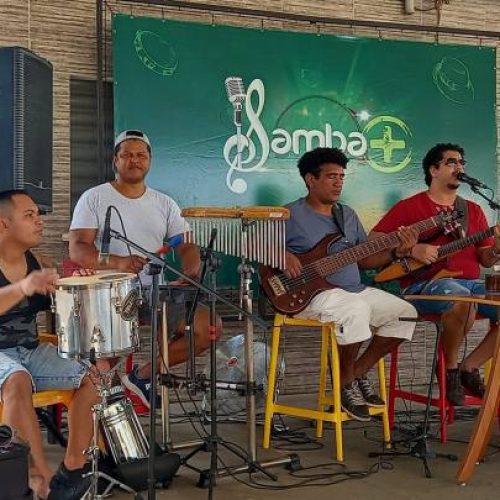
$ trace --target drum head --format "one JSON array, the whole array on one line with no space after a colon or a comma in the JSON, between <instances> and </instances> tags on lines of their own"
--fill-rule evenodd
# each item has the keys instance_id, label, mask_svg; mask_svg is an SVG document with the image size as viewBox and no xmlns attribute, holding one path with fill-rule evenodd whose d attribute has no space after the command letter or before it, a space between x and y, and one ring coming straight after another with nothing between
<instances>
[{"instance_id":1,"label":"drum head","mask_svg":"<svg viewBox=\"0 0 500 500\"><path fill-rule=\"evenodd\" d=\"M59 279L57 283L57 288L87 288L104 286L102 287L111 286L112 281L131 280L136 279L136 275L132 273L108 272L104 273L99 273L88 276L75 276Z\"/></svg>"}]
</instances>

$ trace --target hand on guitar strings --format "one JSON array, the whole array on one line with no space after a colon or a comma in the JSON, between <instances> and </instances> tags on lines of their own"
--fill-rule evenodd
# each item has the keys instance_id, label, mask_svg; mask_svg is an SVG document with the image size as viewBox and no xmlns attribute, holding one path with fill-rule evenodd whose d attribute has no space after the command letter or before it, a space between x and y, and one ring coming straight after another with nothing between
<instances>
[{"instance_id":1,"label":"hand on guitar strings","mask_svg":"<svg viewBox=\"0 0 500 500\"><path fill-rule=\"evenodd\" d=\"M303 267L300 261L297 256L290 252L286 251L285 256L285 267L284 274L289 278L296 278L302 274Z\"/></svg>"},{"instance_id":2,"label":"hand on guitar strings","mask_svg":"<svg viewBox=\"0 0 500 500\"><path fill-rule=\"evenodd\" d=\"M419 232L415 227L410 227L402 226L398 228L398 234L400 242L398 246L395 250L395 256L399 258L409 256L413 247L417 244Z\"/></svg>"}]
</instances>

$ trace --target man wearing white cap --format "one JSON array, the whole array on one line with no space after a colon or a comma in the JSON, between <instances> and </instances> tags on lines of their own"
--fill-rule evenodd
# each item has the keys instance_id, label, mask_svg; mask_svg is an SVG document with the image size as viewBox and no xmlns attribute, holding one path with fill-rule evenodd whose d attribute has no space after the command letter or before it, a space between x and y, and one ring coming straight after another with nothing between
<instances>
[{"instance_id":1,"label":"man wearing white cap","mask_svg":"<svg viewBox=\"0 0 500 500\"><path fill-rule=\"evenodd\" d=\"M113 164L116 176L113 181L99 185L84 192L76 205L71 223L69 244L70 258L84 268L111 269L135 273L141 271L147 260L137 252L116 239L111 239L108 263L100 263L98 257L98 245L102 236L107 208L112 204L121 215L127 237L152 253L163 247L163 241L181 235L189 227L181 215L179 207L172 198L147 186L144 180L150 168L152 153L151 143L145 133L138 130L125 130L116 137ZM169 363L173 365L186 361L188 354L188 343L184 335L184 303L169 306L168 328L171 341L169 345ZM139 368L135 366L132 373L123 379L124 384L139 396L145 405L149 407L149 382L151 366L145 365ZM181 243L176 250L180 256L182 271L193 278L197 278L200 270L200 257L198 248L193 244ZM208 309L198 307L194 319L194 334L197 354L209 346L208 330L209 318ZM114 215L111 220L111 227L122 233L121 222ZM142 284L150 285L151 278L141 273ZM220 323L216 334L222 333Z\"/></svg>"}]
</instances>

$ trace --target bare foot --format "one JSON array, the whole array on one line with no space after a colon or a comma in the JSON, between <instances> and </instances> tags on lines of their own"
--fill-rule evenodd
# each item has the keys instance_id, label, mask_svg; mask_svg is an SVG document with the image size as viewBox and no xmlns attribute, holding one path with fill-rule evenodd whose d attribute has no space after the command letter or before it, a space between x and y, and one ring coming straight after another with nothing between
<instances>
[{"instance_id":1,"label":"bare foot","mask_svg":"<svg viewBox=\"0 0 500 500\"><path fill-rule=\"evenodd\" d=\"M35 494L35 498L42 500L47 499L49 492L49 484L43 476L39 475L35 475L31 474L29 480L30 489L31 488Z\"/></svg>"}]
</instances>

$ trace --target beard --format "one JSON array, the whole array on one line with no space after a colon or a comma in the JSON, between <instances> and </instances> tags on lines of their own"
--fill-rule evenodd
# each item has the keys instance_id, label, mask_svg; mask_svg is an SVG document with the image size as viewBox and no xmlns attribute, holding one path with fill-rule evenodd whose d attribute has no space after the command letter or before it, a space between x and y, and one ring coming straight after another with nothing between
<instances>
[{"instance_id":1,"label":"beard","mask_svg":"<svg viewBox=\"0 0 500 500\"><path fill-rule=\"evenodd\" d=\"M448 183L447 186L448 189L451 190L456 191L460 186L460 184Z\"/></svg>"}]
</instances>

